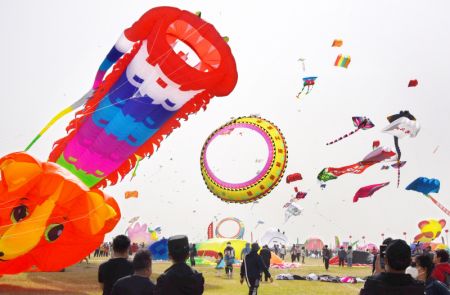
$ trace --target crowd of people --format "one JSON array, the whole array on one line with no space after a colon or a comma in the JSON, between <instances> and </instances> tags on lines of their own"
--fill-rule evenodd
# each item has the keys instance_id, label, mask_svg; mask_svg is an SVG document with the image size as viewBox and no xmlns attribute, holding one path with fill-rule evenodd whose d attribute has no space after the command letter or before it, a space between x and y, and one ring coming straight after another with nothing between
<instances>
[{"instance_id":1,"label":"crowd of people","mask_svg":"<svg viewBox=\"0 0 450 295\"><path fill-rule=\"evenodd\" d=\"M174 236L169 238L168 243L169 257L173 264L162 274L157 279L155 284L149 280L152 273L152 257L149 251L131 243L127 236L120 235L115 237L112 243L104 243L98 250L98 255L105 255L105 249L112 249L113 256L99 266L98 279L104 295L111 295L128 294L133 295L158 294L162 295L203 294L205 281L203 275L185 263L189 259L194 267L197 253L195 244L189 244L187 236ZM417 248L412 251L409 245L403 240L394 240L389 238L384 240L379 252L374 253L372 276L368 277L360 291L360 295L384 294L413 295L449 295L450 274L449 253L445 250L431 251L430 247L423 250ZM250 295L256 295L260 284L263 280L273 282L270 272L270 263L272 251L281 257L287 248L283 245L270 248L266 245L261 248L257 243L247 244L240 254L240 284L246 282ZM339 259L339 267L352 265L353 251L352 246L342 247L333 251L326 244L320 253L312 253L297 245L293 245L290 250L293 261L302 259L309 254L322 258L327 271L329 267L329 262L333 255L337 255ZM236 252L229 241L223 253L219 253L216 267L219 271L219 265L224 265L226 279L233 279L233 268L236 264ZM134 253L133 261L127 260Z\"/></svg>"}]
</instances>

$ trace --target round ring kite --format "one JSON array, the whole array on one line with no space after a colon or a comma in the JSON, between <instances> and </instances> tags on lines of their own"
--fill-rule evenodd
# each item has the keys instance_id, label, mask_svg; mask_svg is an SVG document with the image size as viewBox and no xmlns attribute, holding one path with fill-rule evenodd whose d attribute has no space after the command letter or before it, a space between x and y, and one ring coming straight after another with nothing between
<instances>
[{"instance_id":1,"label":"round ring kite","mask_svg":"<svg viewBox=\"0 0 450 295\"><path fill-rule=\"evenodd\" d=\"M215 234L217 238L234 239L243 239L245 228L244 223L240 220L236 218L230 217L222 219L216 226ZM232 236L224 236L220 233L219 229L221 225L228 221L232 221L238 224L239 228L236 234Z\"/></svg>"},{"instance_id":2,"label":"round ring kite","mask_svg":"<svg viewBox=\"0 0 450 295\"><path fill-rule=\"evenodd\" d=\"M201 154L201 170L203 178L209 190L216 196L225 202L238 203L249 203L261 198L270 193L273 188L279 183L283 176L287 163L287 147L283 136L279 129L272 123L262 118L252 116L250 117L243 117L230 121L216 130L209 136L204 145ZM268 147L269 154L263 169L259 172L257 176L243 183L228 183L218 178L212 171L208 164L206 155L209 146L219 135L228 134L235 128L245 128L255 131L263 137Z\"/></svg>"}]
</instances>

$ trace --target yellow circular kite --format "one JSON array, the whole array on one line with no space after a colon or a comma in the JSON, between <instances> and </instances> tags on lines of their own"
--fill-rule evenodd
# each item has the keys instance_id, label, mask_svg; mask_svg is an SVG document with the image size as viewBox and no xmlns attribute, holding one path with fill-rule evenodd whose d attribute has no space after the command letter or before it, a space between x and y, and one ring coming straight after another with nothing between
<instances>
[{"instance_id":1,"label":"yellow circular kite","mask_svg":"<svg viewBox=\"0 0 450 295\"><path fill-rule=\"evenodd\" d=\"M283 136L279 129L272 123L259 117L253 116L248 117L243 117L230 121L213 132L206 141L202 149L201 156L201 170L203 178L209 190L215 195L225 202L238 203L249 203L261 198L268 194L281 180L287 164L287 147ZM269 154L263 169L253 178L247 181L240 183L228 183L218 178L209 167L206 155L209 146L214 139L221 135L228 134L236 128L245 128L255 131L263 137L268 147Z\"/></svg>"}]
</instances>

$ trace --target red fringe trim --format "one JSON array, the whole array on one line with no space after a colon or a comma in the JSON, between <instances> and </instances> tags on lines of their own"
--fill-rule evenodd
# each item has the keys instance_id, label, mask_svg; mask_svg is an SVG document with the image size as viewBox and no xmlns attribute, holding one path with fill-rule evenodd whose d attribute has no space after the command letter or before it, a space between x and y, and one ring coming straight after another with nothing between
<instances>
[{"instance_id":1,"label":"red fringe trim","mask_svg":"<svg viewBox=\"0 0 450 295\"><path fill-rule=\"evenodd\" d=\"M202 107L205 111L207 105L213 96L206 91L198 94L187 103L179 110L148 140L115 171L100 181L94 188L103 188L109 185L113 185L126 176L135 166L137 162L135 154L143 158L152 154L158 149L162 141L175 129L181 126L181 119L187 121L190 114L197 113ZM66 129L69 135L58 140L54 143L53 149L49 156L49 161L56 162L65 149L68 143L76 134L83 121L91 115L95 110L100 102L110 89L114 85L138 51L141 45L140 41L134 47L131 52L127 54L115 64L111 73L105 79L96 91L93 96L86 104L84 108L76 113L74 118L69 124Z\"/></svg>"}]
</instances>

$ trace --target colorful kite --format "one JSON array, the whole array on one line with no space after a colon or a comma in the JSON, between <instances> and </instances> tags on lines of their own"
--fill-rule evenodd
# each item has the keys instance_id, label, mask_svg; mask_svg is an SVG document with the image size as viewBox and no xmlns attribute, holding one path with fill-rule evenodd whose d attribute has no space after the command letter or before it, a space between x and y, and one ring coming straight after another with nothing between
<instances>
[{"instance_id":1,"label":"colorful kite","mask_svg":"<svg viewBox=\"0 0 450 295\"><path fill-rule=\"evenodd\" d=\"M439 220L432 219L428 219L430 220L426 220L419 222L418 226L421 231L420 235L415 236L414 241L415 243L419 242L426 243L431 242L440 236L441 233L447 222L443 219Z\"/></svg>"},{"instance_id":2,"label":"colorful kite","mask_svg":"<svg viewBox=\"0 0 450 295\"><path fill-rule=\"evenodd\" d=\"M110 232L120 220L121 216L119 208L115 200L107 196L101 191L87 188L81 181L71 175L64 169L54 163L48 162L40 162L31 156L24 153L13 153L0 159L0 226L1 230L0 241L0 274L14 274L34 268L43 271L58 271L81 260L98 247L103 241L106 233Z\"/></svg>"},{"instance_id":3,"label":"colorful kite","mask_svg":"<svg viewBox=\"0 0 450 295\"><path fill-rule=\"evenodd\" d=\"M288 184L295 181L299 181L303 179L301 174L299 173L295 173L288 175L286 178L286 183L288 183Z\"/></svg>"},{"instance_id":4,"label":"colorful kite","mask_svg":"<svg viewBox=\"0 0 450 295\"><path fill-rule=\"evenodd\" d=\"M341 47L343 44L343 40L339 39L335 39L334 41L333 39L332 47Z\"/></svg>"},{"instance_id":5,"label":"colorful kite","mask_svg":"<svg viewBox=\"0 0 450 295\"><path fill-rule=\"evenodd\" d=\"M165 261L169 259L168 246L168 240L164 238L154 243L150 246L148 248L152 255L152 259L155 260L161 260Z\"/></svg>"},{"instance_id":6,"label":"colorful kite","mask_svg":"<svg viewBox=\"0 0 450 295\"><path fill-rule=\"evenodd\" d=\"M366 169L375 164L383 162L393 160L391 159L397 155L387 147L380 146L374 150L364 157L362 161L359 162L352 165L336 168L328 167L330 168L325 168L319 173L317 177L322 183L327 181L336 179L340 176L347 173L359 174L363 173Z\"/></svg>"},{"instance_id":7,"label":"colorful kite","mask_svg":"<svg viewBox=\"0 0 450 295\"><path fill-rule=\"evenodd\" d=\"M351 58L349 55L345 55L339 54L337 57L334 65L339 67L348 68L349 64L350 64Z\"/></svg>"},{"instance_id":8,"label":"colorful kite","mask_svg":"<svg viewBox=\"0 0 450 295\"><path fill-rule=\"evenodd\" d=\"M375 126L368 117L352 117L353 123L356 128L356 129L345 135L338 138L331 142L326 143L326 145L330 145L342 140L342 139L347 138L347 137L352 135L360 130L367 130L372 128Z\"/></svg>"},{"instance_id":9,"label":"colorful kite","mask_svg":"<svg viewBox=\"0 0 450 295\"><path fill-rule=\"evenodd\" d=\"M394 136L394 141L397 154L397 160L398 164L397 170L398 174L397 187L399 187L400 181L400 169L401 151L398 143L399 138L403 138L408 136L412 138L417 136L420 130L420 126L415 117L407 111L400 111L399 113L386 117L390 124L381 131L390 134Z\"/></svg>"},{"instance_id":10,"label":"colorful kite","mask_svg":"<svg viewBox=\"0 0 450 295\"><path fill-rule=\"evenodd\" d=\"M440 189L440 181L437 179L431 179L424 177L419 177L411 183L406 187L406 190L411 190L422 193L423 194L427 197L439 208L445 213L449 216L450 216L450 210L449 210L440 203L433 197L429 194L432 193L438 193Z\"/></svg>"},{"instance_id":11,"label":"colorful kite","mask_svg":"<svg viewBox=\"0 0 450 295\"><path fill-rule=\"evenodd\" d=\"M312 76L310 77L304 77L303 80L303 87L297 95L297 96L295 97L300 98L300 95L305 94L303 95L308 95L313 88L315 84L315 80L318 78L316 76ZM306 87L306 92L305 90Z\"/></svg>"},{"instance_id":12,"label":"colorful kite","mask_svg":"<svg viewBox=\"0 0 450 295\"><path fill-rule=\"evenodd\" d=\"M386 183L375 184L363 187L358 190L355 194L353 198L353 202L355 203L356 202L361 198L365 198L370 197L377 191L386 186L389 185L389 182L384 182Z\"/></svg>"},{"instance_id":13,"label":"colorful kite","mask_svg":"<svg viewBox=\"0 0 450 295\"><path fill-rule=\"evenodd\" d=\"M257 117L243 117L233 120L227 123L213 132L204 143L201 154L201 172L206 185L210 192L225 202L238 203L248 203L259 199L270 193L273 188L281 181L287 162L287 147L283 136L280 130L272 123L264 119ZM249 180L242 183L232 183L226 182L218 178L213 172L208 163L207 154L208 148L213 141L220 135L227 132L231 128L235 129L237 128L250 129L255 131L263 137L269 151L269 154L264 167L256 176Z\"/></svg>"},{"instance_id":14,"label":"colorful kite","mask_svg":"<svg viewBox=\"0 0 450 295\"><path fill-rule=\"evenodd\" d=\"M410 80L408 84L408 87L414 87L418 86L418 80L414 79L415 80Z\"/></svg>"},{"instance_id":15,"label":"colorful kite","mask_svg":"<svg viewBox=\"0 0 450 295\"><path fill-rule=\"evenodd\" d=\"M56 142L49 158L50 163L42 163L23 153L12 154L0 159L2 182L0 193L0 226L2 234L0 238L0 250L1 254L0 274L17 273L31 269L46 271L58 271L81 260L94 250L104 239L105 233L110 232L120 219L120 211L115 201L105 196L98 188L115 184L131 171L139 160L154 153L162 141L190 115L204 109L214 96L226 96L233 90L237 82L237 72L234 58L228 45L214 27L193 13L170 7L158 7L148 11L136 22L124 32L101 64L91 90L84 97L69 108L71 110L84 104L84 108L78 112L67 128L69 134ZM65 110L59 114L41 131L28 148L61 116L69 111Z\"/></svg>"},{"instance_id":16,"label":"colorful kite","mask_svg":"<svg viewBox=\"0 0 450 295\"><path fill-rule=\"evenodd\" d=\"M391 168L392 167L396 169L402 168L406 163L408 161L401 161L397 162L393 164L391 164Z\"/></svg>"},{"instance_id":17,"label":"colorful kite","mask_svg":"<svg viewBox=\"0 0 450 295\"><path fill-rule=\"evenodd\" d=\"M142 225L138 222L131 226L131 225L127 228L126 233L132 243L136 243L140 244L142 243L146 244L150 244L151 239L148 231L148 227L147 224L143 223Z\"/></svg>"},{"instance_id":18,"label":"colorful kite","mask_svg":"<svg viewBox=\"0 0 450 295\"><path fill-rule=\"evenodd\" d=\"M125 193L125 199L134 198L138 198L139 194L138 191L128 191L126 192Z\"/></svg>"}]
</instances>

